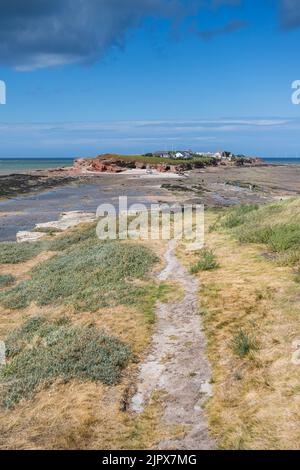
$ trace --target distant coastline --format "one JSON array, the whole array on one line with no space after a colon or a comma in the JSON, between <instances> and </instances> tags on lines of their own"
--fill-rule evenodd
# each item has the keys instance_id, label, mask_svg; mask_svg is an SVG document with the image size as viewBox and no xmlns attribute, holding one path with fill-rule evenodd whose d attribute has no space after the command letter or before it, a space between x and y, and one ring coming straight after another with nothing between
<instances>
[{"instance_id":1,"label":"distant coastline","mask_svg":"<svg viewBox=\"0 0 300 470\"><path fill-rule=\"evenodd\" d=\"M43 170L55 168L59 168L73 165L74 158L55 157L45 157L41 158L37 157L31 158L23 157L25 158L0 158L0 175L6 174L19 173L36 170ZM300 165L300 157L276 157L274 158L270 157L266 158L262 157L265 163L283 165L281 164L289 165L293 164Z\"/></svg>"}]
</instances>

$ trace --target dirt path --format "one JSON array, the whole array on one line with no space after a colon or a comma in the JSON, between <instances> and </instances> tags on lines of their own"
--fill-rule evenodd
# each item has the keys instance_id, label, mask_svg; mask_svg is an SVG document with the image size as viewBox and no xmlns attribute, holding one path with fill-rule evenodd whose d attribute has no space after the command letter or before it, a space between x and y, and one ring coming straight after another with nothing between
<instances>
[{"instance_id":1,"label":"dirt path","mask_svg":"<svg viewBox=\"0 0 300 470\"><path fill-rule=\"evenodd\" d=\"M140 371L138 379L137 391L132 400L131 409L136 412L141 412L154 390L164 390L163 398L164 412L162 418L163 422L168 425L184 425L186 430L185 435L179 439L172 439L158 443L158 449L190 449L194 450L209 449L214 447L214 443L208 434L208 426L202 405L211 393L210 381L210 368L205 355L205 339L201 328L200 317L198 313L197 298L198 283L196 278L192 277L179 262L174 253L175 241L171 240L165 255L166 266L159 276L160 280L173 280L179 282L184 290L184 299L178 303L158 304L156 313L157 319L150 352L144 363L140 367Z\"/></svg>"}]
</instances>

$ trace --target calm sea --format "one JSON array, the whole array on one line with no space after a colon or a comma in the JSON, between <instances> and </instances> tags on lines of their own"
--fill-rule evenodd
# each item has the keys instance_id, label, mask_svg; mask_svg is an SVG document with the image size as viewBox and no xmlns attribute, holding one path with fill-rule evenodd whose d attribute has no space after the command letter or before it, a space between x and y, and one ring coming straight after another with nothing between
<instances>
[{"instance_id":1,"label":"calm sea","mask_svg":"<svg viewBox=\"0 0 300 470\"><path fill-rule=\"evenodd\" d=\"M54 168L66 166L71 166L73 162L74 158L17 158L19 159L11 158L0 158L0 174L7 174L30 171L28 170ZM300 158L265 158L264 160L269 163L282 164L300 164Z\"/></svg>"},{"instance_id":2,"label":"calm sea","mask_svg":"<svg viewBox=\"0 0 300 470\"><path fill-rule=\"evenodd\" d=\"M291 158L287 157L283 158L276 157L278 158L264 158L264 161L268 162L266 163L283 164L300 164L300 158L294 157Z\"/></svg>"},{"instance_id":3,"label":"calm sea","mask_svg":"<svg viewBox=\"0 0 300 470\"><path fill-rule=\"evenodd\" d=\"M17 159L11 158L0 158L0 174L8 174L22 172L30 170L39 169L58 168L56 167L71 166L74 159L70 158L21 158Z\"/></svg>"}]
</instances>

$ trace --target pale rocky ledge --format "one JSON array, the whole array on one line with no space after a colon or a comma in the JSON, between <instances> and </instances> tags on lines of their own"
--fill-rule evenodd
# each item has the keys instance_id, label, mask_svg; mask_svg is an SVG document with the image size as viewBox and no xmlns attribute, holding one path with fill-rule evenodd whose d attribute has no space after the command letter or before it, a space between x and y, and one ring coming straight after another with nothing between
<instances>
[{"instance_id":1,"label":"pale rocky ledge","mask_svg":"<svg viewBox=\"0 0 300 470\"><path fill-rule=\"evenodd\" d=\"M95 213L79 211L70 211L61 213L58 220L48 222L44 223L37 223L32 231L19 231L16 236L17 242L21 243L24 242L34 242L46 237L49 235L49 231L53 230L54 231L62 232L77 225L81 223L87 223L95 221L96 217Z\"/></svg>"}]
</instances>

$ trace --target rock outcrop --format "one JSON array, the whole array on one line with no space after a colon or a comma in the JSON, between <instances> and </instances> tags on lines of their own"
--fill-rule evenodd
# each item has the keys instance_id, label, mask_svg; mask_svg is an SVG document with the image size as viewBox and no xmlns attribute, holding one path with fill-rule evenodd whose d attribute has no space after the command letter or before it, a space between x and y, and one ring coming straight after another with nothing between
<instances>
[{"instance_id":1,"label":"rock outcrop","mask_svg":"<svg viewBox=\"0 0 300 470\"><path fill-rule=\"evenodd\" d=\"M193 160L177 163L175 159L173 164L161 162L159 163L148 161L148 163L140 159L142 158L126 157L122 158L121 156L110 154L103 154L93 158L79 158L74 161L74 170L85 174L92 173L101 173L105 172L114 173L119 173L128 169L148 169L156 170L161 173L172 172L177 173L181 173L199 168L203 168L207 166L213 166L224 165L229 166L252 165L260 164L261 160L257 158L248 158L231 160L223 160L211 159L210 163L199 160Z\"/></svg>"}]
</instances>

